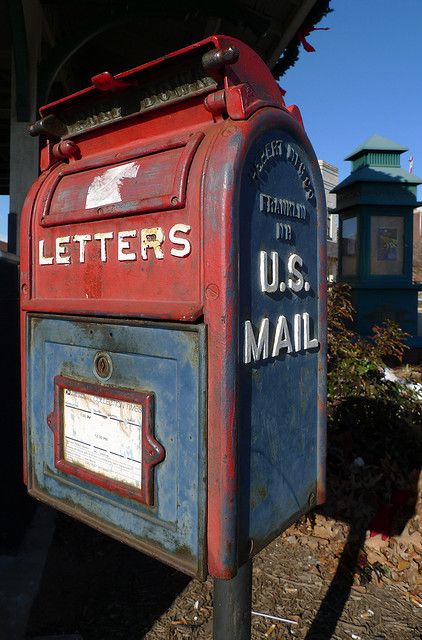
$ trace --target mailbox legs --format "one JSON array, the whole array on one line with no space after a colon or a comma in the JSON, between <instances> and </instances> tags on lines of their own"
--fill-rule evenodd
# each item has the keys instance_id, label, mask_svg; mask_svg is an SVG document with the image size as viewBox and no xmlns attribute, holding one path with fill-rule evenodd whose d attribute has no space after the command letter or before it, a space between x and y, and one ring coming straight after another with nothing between
<instances>
[{"instance_id":1,"label":"mailbox legs","mask_svg":"<svg viewBox=\"0 0 422 640\"><path fill-rule=\"evenodd\" d=\"M248 560L239 570L236 576L230 580L214 579L214 599L213 622L213 640L250 640L251 634L251 607L252 585L252 560Z\"/></svg>"}]
</instances>

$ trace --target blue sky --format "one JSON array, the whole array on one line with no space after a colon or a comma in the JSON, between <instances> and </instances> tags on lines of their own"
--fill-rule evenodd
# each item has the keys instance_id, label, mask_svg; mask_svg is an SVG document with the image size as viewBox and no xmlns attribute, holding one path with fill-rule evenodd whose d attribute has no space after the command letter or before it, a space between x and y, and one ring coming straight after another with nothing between
<instances>
[{"instance_id":1,"label":"blue sky","mask_svg":"<svg viewBox=\"0 0 422 640\"><path fill-rule=\"evenodd\" d=\"M285 100L287 104L297 104L301 110L306 130L318 157L339 167L341 180L350 173L350 164L342 159L373 134L379 134L409 148L409 152L402 155L402 167L408 169L409 154L414 156L413 172L422 177L421 61L422 63L422 0L330 0L333 10L318 26L330 26L330 31L314 31L307 39L316 49L315 53L300 52L298 63L281 78L280 84L286 91Z\"/></svg>"},{"instance_id":2,"label":"blue sky","mask_svg":"<svg viewBox=\"0 0 422 640\"><path fill-rule=\"evenodd\" d=\"M7 217L9 210L9 200L8 196L0 196L0 240L7 241Z\"/></svg>"},{"instance_id":3,"label":"blue sky","mask_svg":"<svg viewBox=\"0 0 422 640\"><path fill-rule=\"evenodd\" d=\"M334 11L318 25L331 27L329 31L315 31L307 38L316 50L315 54L301 51L298 63L280 80L286 92L285 99L287 104L296 104L300 107L307 132L318 157L338 166L341 180L349 174L349 164L342 159L373 133L381 135L410 148L402 157L402 167L407 169L409 154L414 156L414 173L422 177L422 110L421 69L422 55L422 0L332 0L331 5ZM4 197L0 197L0 238L6 235L8 203Z\"/></svg>"}]
</instances>

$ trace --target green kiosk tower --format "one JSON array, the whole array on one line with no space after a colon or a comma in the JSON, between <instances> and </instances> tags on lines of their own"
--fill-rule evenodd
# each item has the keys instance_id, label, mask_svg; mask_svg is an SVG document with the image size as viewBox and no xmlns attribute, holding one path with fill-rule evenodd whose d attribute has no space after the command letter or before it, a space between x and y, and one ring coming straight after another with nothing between
<instances>
[{"instance_id":1,"label":"green kiosk tower","mask_svg":"<svg viewBox=\"0 0 422 640\"><path fill-rule=\"evenodd\" d=\"M412 281L413 244L413 211L417 204L417 185L422 184L422 179L400 168L400 156L408 149L379 135L373 135L344 159L352 162L351 174L332 190L337 196L337 212L339 216L339 280L350 284L353 292L353 301L357 314L357 330L363 336L371 335L371 327L388 319L395 320L411 337L408 342L410 346L422 347L422 337L418 337L418 293L422 287Z\"/></svg>"}]
</instances>

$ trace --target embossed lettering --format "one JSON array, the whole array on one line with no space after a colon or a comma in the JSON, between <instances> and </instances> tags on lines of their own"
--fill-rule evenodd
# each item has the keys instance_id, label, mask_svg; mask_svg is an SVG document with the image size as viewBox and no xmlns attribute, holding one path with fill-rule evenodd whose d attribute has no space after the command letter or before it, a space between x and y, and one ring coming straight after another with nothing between
<instances>
[{"instance_id":1,"label":"embossed lettering","mask_svg":"<svg viewBox=\"0 0 422 640\"><path fill-rule=\"evenodd\" d=\"M317 337L310 337L310 317L307 312L300 314L296 313L293 317L293 343L289 323L285 315L278 316L273 337L271 343L271 352L270 349L270 329L269 318L265 317L260 321L257 339L250 319L244 322L243 363L248 364L252 362L256 362L270 358L276 358L284 354L289 354L303 352L318 348L319 344Z\"/></svg>"},{"instance_id":2,"label":"embossed lettering","mask_svg":"<svg viewBox=\"0 0 422 640\"><path fill-rule=\"evenodd\" d=\"M260 359L267 359L269 350L269 318L262 318L258 335L258 340L256 341L252 325L249 320L245 321L244 326L244 364L250 363L252 359L256 361Z\"/></svg>"},{"instance_id":3,"label":"embossed lettering","mask_svg":"<svg viewBox=\"0 0 422 640\"><path fill-rule=\"evenodd\" d=\"M164 254L161 247L165 239L164 233L161 227L157 227L153 228L141 229L141 253L143 260L148 260L148 249L152 249L157 259L164 259Z\"/></svg>"},{"instance_id":4,"label":"embossed lettering","mask_svg":"<svg viewBox=\"0 0 422 640\"><path fill-rule=\"evenodd\" d=\"M172 248L170 252L173 256L179 257L183 257L188 256L191 250L191 246L188 239L177 236L176 235L177 232L188 234L192 228L188 225L182 224L176 224L169 230L169 239L173 244L178 245L184 247L180 249Z\"/></svg>"},{"instance_id":5,"label":"embossed lettering","mask_svg":"<svg viewBox=\"0 0 422 640\"><path fill-rule=\"evenodd\" d=\"M307 215L306 206L300 203L294 202L288 199L275 197L264 193L259 193L259 201L260 211L264 213L268 213L280 216L293 217L302 220L306 220Z\"/></svg>"}]
</instances>

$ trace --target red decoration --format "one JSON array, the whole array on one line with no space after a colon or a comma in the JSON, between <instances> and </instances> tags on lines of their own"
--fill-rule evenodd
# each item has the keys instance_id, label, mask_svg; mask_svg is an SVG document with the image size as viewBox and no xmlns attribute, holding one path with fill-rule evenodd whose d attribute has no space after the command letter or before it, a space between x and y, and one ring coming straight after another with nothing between
<instances>
[{"instance_id":1,"label":"red decoration","mask_svg":"<svg viewBox=\"0 0 422 640\"><path fill-rule=\"evenodd\" d=\"M403 506L411 496L412 492L408 490L398 490L393 492L390 503L382 507L375 515L369 524L370 538L380 535L385 542L392 534L392 527L394 518L399 508Z\"/></svg>"},{"instance_id":2,"label":"red decoration","mask_svg":"<svg viewBox=\"0 0 422 640\"><path fill-rule=\"evenodd\" d=\"M328 27L316 28L318 27L308 27L302 29L298 31L298 39L303 46L304 50L308 52L315 52L315 48L306 40L306 37L310 35L311 32L318 30L330 30L330 28Z\"/></svg>"}]
</instances>

